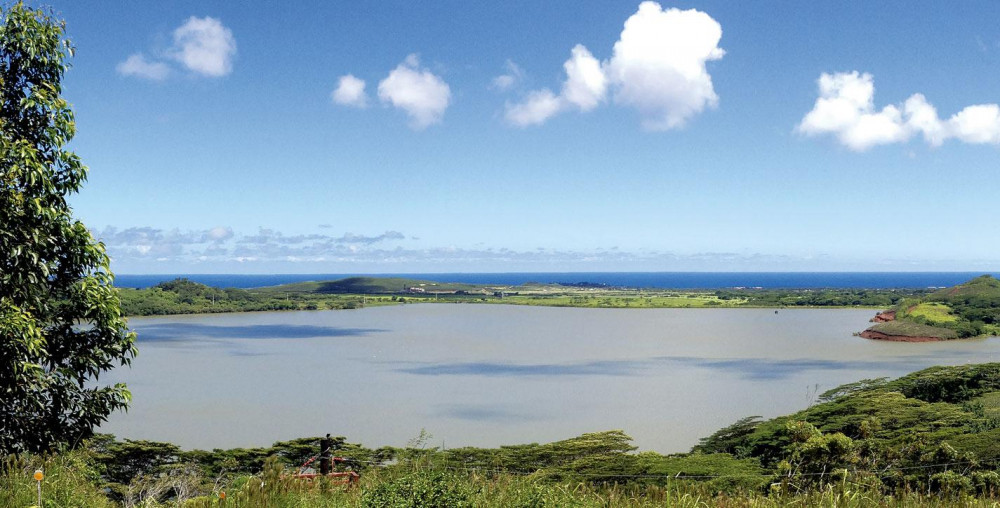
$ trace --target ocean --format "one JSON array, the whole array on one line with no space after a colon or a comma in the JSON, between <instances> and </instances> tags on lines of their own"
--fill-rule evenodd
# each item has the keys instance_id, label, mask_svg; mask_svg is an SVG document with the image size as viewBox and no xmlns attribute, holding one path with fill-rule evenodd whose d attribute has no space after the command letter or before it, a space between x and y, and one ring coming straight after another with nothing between
<instances>
[{"instance_id":1,"label":"ocean","mask_svg":"<svg viewBox=\"0 0 1000 508\"><path fill-rule=\"evenodd\" d=\"M120 274L116 276L116 285L120 287L143 288L177 278L186 278L206 285L218 287L252 288L315 280L333 280L355 276L401 277L443 282L457 282L477 284L519 285L528 282L551 283L590 283L624 287L684 289L715 289L739 287L758 287L767 289L858 288L882 289L947 287L960 283L985 273L981 272L530 272L526 273L429 273L407 274ZM1000 278L1000 272L991 272L992 276Z\"/></svg>"}]
</instances>

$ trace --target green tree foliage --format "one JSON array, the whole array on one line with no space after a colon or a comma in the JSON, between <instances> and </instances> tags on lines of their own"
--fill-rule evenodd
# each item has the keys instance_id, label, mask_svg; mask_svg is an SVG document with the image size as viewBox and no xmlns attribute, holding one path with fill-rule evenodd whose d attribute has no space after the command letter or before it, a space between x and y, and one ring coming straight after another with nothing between
<instances>
[{"instance_id":1,"label":"green tree foliage","mask_svg":"<svg viewBox=\"0 0 1000 508\"><path fill-rule=\"evenodd\" d=\"M779 464L778 470L790 477L796 477L800 482L811 483L822 483L829 480L827 474L834 478L843 478L847 473L847 468L857 460L852 439L839 432L825 435L814 426L806 421L787 421L784 430L791 439L791 444L786 451L788 458Z\"/></svg>"},{"instance_id":2,"label":"green tree foliage","mask_svg":"<svg viewBox=\"0 0 1000 508\"><path fill-rule=\"evenodd\" d=\"M928 290L916 289L854 289L850 288L836 289L728 289L718 290L713 293L721 300L744 300L751 306L799 307L856 306L889 307L897 304L905 298L925 295Z\"/></svg>"},{"instance_id":3,"label":"green tree foliage","mask_svg":"<svg viewBox=\"0 0 1000 508\"><path fill-rule=\"evenodd\" d=\"M761 416L749 416L741 419L731 425L721 429L709 436L701 439L699 443L691 450L695 452L709 454L716 453L726 453L739 456L744 456L747 450L738 447L742 443L744 438L752 433L761 422Z\"/></svg>"},{"instance_id":4,"label":"green tree foliage","mask_svg":"<svg viewBox=\"0 0 1000 508\"><path fill-rule=\"evenodd\" d=\"M131 396L124 385L96 386L98 375L116 366L129 363L135 354L134 339L121 315L106 252L82 223L73 219L66 198L80 189L88 171L77 156L63 147L75 134L74 114L61 96L61 82L72 48L64 36L64 24L39 11L17 4L1 11L0 42L0 363L0 454L45 450L59 443L74 443L92 433L92 429L114 411L125 408Z\"/></svg>"},{"instance_id":5,"label":"green tree foliage","mask_svg":"<svg viewBox=\"0 0 1000 508\"><path fill-rule=\"evenodd\" d=\"M124 314L134 316L203 313L291 310L345 309L358 308L364 305L364 297L333 294L297 292L280 292L265 288L253 290L247 290L235 288L216 288L197 283L184 278L179 278L144 289L133 289L123 288L119 290Z\"/></svg>"}]
</instances>

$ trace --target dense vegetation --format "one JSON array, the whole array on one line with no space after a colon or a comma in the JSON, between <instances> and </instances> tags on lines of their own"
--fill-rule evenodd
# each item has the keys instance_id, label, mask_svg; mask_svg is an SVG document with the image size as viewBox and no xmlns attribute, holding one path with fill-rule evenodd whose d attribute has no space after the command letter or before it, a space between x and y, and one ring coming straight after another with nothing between
<instances>
[{"instance_id":1,"label":"dense vegetation","mask_svg":"<svg viewBox=\"0 0 1000 508\"><path fill-rule=\"evenodd\" d=\"M348 309L364 306L365 300L361 297L265 292L232 288L220 289L197 283L182 278L161 283L153 287L144 289L119 288L123 312L128 315L137 316L178 314L289 310Z\"/></svg>"},{"instance_id":2,"label":"dense vegetation","mask_svg":"<svg viewBox=\"0 0 1000 508\"><path fill-rule=\"evenodd\" d=\"M731 290L721 290L714 292L722 300L738 299L745 300L750 306L765 307L877 307L888 308L907 298L916 298L930 291L923 289L800 289L778 290L753 289Z\"/></svg>"},{"instance_id":3,"label":"dense vegetation","mask_svg":"<svg viewBox=\"0 0 1000 508\"><path fill-rule=\"evenodd\" d=\"M0 505L30 505L35 492L30 472L43 465L52 479L50 499L88 500L75 505L90 506L189 501L185 506L210 506L224 492L230 506L646 506L671 505L783 506L788 504L853 506L988 505L1000 498L1000 363L926 369L895 380L864 380L824 393L815 405L794 414L765 421L748 416L702 440L690 453L669 455L636 451L629 436L620 431L593 433L553 443L480 448L439 449L426 447L429 436L423 433L404 448L368 448L337 438L334 453L354 459L343 467L362 472L361 485L347 487L324 481L308 482L287 477L317 452L318 437L282 442L268 448L199 451L184 451L171 444L95 437L78 450L51 456L23 456L7 460L0 482Z\"/></svg>"}]
</instances>

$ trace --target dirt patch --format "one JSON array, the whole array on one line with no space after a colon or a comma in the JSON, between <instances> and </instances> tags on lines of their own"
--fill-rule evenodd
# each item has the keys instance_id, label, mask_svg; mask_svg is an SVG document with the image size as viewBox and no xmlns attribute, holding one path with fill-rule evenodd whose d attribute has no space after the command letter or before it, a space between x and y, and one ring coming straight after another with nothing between
<instances>
[{"instance_id":1,"label":"dirt patch","mask_svg":"<svg viewBox=\"0 0 1000 508\"><path fill-rule=\"evenodd\" d=\"M918 336L891 335L880 332L869 330L865 330L858 335L861 337L874 340L879 340L903 342L931 342L947 340L939 337Z\"/></svg>"},{"instance_id":2,"label":"dirt patch","mask_svg":"<svg viewBox=\"0 0 1000 508\"><path fill-rule=\"evenodd\" d=\"M878 314L871 319L870 322L878 323L894 321L896 318L896 311L885 311Z\"/></svg>"}]
</instances>

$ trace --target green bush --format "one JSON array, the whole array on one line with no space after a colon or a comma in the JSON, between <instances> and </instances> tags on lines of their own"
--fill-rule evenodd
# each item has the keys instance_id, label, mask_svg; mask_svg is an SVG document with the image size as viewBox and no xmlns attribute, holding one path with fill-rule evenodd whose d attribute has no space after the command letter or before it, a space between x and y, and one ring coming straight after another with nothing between
<instances>
[{"instance_id":1,"label":"green bush","mask_svg":"<svg viewBox=\"0 0 1000 508\"><path fill-rule=\"evenodd\" d=\"M945 471L931 476L931 489L945 496L959 496L967 494L973 490L973 483L971 479L954 471Z\"/></svg>"},{"instance_id":2,"label":"green bush","mask_svg":"<svg viewBox=\"0 0 1000 508\"><path fill-rule=\"evenodd\" d=\"M469 486L465 479L449 473L430 471L418 471L379 484L362 494L362 506L376 508L460 508L473 506L471 498L475 493Z\"/></svg>"},{"instance_id":3,"label":"green bush","mask_svg":"<svg viewBox=\"0 0 1000 508\"><path fill-rule=\"evenodd\" d=\"M977 495L993 497L1000 493L1000 474L994 471L977 471L970 474L970 478Z\"/></svg>"}]
</instances>

